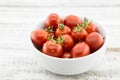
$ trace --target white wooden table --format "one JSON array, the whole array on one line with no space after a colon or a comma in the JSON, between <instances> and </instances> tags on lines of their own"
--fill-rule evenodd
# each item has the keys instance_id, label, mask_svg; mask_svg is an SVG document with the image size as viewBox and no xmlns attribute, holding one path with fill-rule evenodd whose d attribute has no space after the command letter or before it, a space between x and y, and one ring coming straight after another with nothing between
<instances>
[{"instance_id":1,"label":"white wooden table","mask_svg":"<svg viewBox=\"0 0 120 80\"><path fill-rule=\"evenodd\" d=\"M118 0L0 0L0 80L120 80L120 36L119 38L120 32L120 1ZM108 34L108 43L106 51L105 56L102 63L97 67L87 72L78 75L72 76L63 76L55 74L45 70L41 65L40 59L39 58L36 54L36 52L31 44L30 39L30 33L35 26L42 20L45 19L48 14L54 12L61 14L60 15L76 14L77 15L89 17L93 19L97 20L105 27Z\"/></svg>"}]
</instances>

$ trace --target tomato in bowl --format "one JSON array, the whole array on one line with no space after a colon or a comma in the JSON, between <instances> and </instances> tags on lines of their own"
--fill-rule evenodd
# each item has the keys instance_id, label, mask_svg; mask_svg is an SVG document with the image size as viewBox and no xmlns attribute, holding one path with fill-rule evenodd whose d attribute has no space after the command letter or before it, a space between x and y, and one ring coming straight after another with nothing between
<instances>
[{"instance_id":1,"label":"tomato in bowl","mask_svg":"<svg viewBox=\"0 0 120 80\"><path fill-rule=\"evenodd\" d=\"M80 17L78 18L80 22L75 24L75 22L74 21L75 29L72 25L72 30L70 25L70 31L69 29L68 31L69 25L63 23L66 17L62 17L58 16L61 17L56 20L58 20L62 19L60 23L60 24L62 23L59 28L59 24L57 27L53 28L53 26L47 26L47 30L45 25L46 21L46 20L41 21L39 25L40 26L35 27L35 29L31 34L31 40L38 54L38 55L42 60L42 62L45 68L50 71L58 74L65 75L73 75L85 72L97 65L99 65L98 63L101 61L103 56L104 56L106 47L106 32L104 28L104 26L100 25L100 24L93 20ZM43 41L41 46L40 44L36 44L33 40L32 37L34 38L32 33L37 30L43 30L45 36L42 36L41 41ZM91 29L91 23L89 24L86 22L91 21L92 21L92 26L94 23L94 27L97 27L93 29ZM67 31L65 27L62 32L61 28L67 26ZM74 32L75 36L77 35L77 37L73 37L74 36L73 34ZM41 35L39 35L36 37L41 37ZM56 34L56 30L57 32L57 37ZM39 39L40 38L36 38L34 39ZM58 31L58 27L59 29L59 33ZM84 32L80 31L83 30ZM49 22L48 19L47 22ZM95 37L95 38L93 37L94 35ZM46 38L47 35L47 40ZM58 21L54 21L56 22ZM70 22L69 20L68 22ZM37 41L39 40L35 40ZM68 17L67 18L68 20ZM87 32L88 31L90 32ZM98 41L100 42L97 42Z\"/></svg>"}]
</instances>

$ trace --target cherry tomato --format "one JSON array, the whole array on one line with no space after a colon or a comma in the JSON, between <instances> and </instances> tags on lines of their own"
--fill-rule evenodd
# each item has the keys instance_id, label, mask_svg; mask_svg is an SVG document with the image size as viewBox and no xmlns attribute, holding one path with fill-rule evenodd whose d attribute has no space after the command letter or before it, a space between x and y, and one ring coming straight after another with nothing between
<instances>
[{"instance_id":1,"label":"cherry tomato","mask_svg":"<svg viewBox=\"0 0 120 80\"><path fill-rule=\"evenodd\" d=\"M44 43L42 50L42 52L46 54L54 57L58 57L62 56L63 50L62 45L61 44L57 44L52 41L46 41L48 42Z\"/></svg>"},{"instance_id":2,"label":"cherry tomato","mask_svg":"<svg viewBox=\"0 0 120 80\"><path fill-rule=\"evenodd\" d=\"M93 32L89 34L86 39L86 43L90 46L92 52L96 51L97 50L103 45L104 41L102 37L99 33L95 32Z\"/></svg>"},{"instance_id":3,"label":"cherry tomato","mask_svg":"<svg viewBox=\"0 0 120 80\"><path fill-rule=\"evenodd\" d=\"M76 44L72 49L71 54L72 52L72 57L74 58L86 56L86 55L90 54L90 49L88 45L84 42L80 42Z\"/></svg>"},{"instance_id":4,"label":"cherry tomato","mask_svg":"<svg viewBox=\"0 0 120 80\"><path fill-rule=\"evenodd\" d=\"M63 50L66 51L71 51L72 47L73 49L74 43L74 42L71 36L66 34L67 35L62 35L63 39L64 39L63 46Z\"/></svg>"},{"instance_id":5,"label":"cherry tomato","mask_svg":"<svg viewBox=\"0 0 120 80\"><path fill-rule=\"evenodd\" d=\"M85 27L85 31L86 30L88 34L93 32L97 32L98 31L96 25L92 23L89 24L89 25Z\"/></svg>"},{"instance_id":6,"label":"cherry tomato","mask_svg":"<svg viewBox=\"0 0 120 80\"><path fill-rule=\"evenodd\" d=\"M78 17L74 15L71 15L67 16L64 20L64 24L70 27L71 29L79 24L83 23L82 22L82 20Z\"/></svg>"},{"instance_id":7,"label":"cherry tomato","mask_svg":"<svg viewBox=\"0 0 120 80\"><path fill-rule=\"evenodd\" d=\"M87 18L84 18L84 23L83 21L82 27L86 30L88 34L93 32L97 32L98 31L96 25L94 23L90 22L89 22Z\"/></svg>"},{"instance_id":8,"label":"cherry tomato","mask_svg":"<svg viewBox=\"0 0 120 80\"><path fill-rule=\"evenodd\" d=\"M58 14L54 13L50 14L45 22L45 26L48 27L53 27L55 30L58 26L58 23L62 23L62 19L60 18Z\"/></svg>"},{"instance_id":9,"label":"cherry tomato","mask_svg":"<svg viewBox=\"0 0 120 80\"><path fill-rule=\"evenodd\" d=\"M72 54L69 52L64 52L62 56L62 58L72 58Z\"/></svg>"},{"instance_id":10,"label":"cherry tomato","mask_svg":"<svg viewBox=\"0 0 120 80\"><path fill-rule=\"evenodd\" d=\"M48 34L49 33L42 29L38 29L34 31L31 33L31 39L33 43L37 46L42 47L45 42L47 41Z\"/></svg>"},{"instance_id":11,"label":"cherry tomato","mask_svg":"<svg viewBox=\"0 0 120 80\"><path fill-rule=\"evenodd\" d=\"M84 41L86 38L88 34L85 29L81 27L80 30L76 31L73 30L71 34L72 37L75 42ZM76 30L76 29L75 28L75 30Z\"/></svg>"},{"instance_id":12,"label":"cherry tomato","mask_svg":"<svg viewBox=\"0 0 120 80\"><path fill-rule=\"evenodd\" d=\"M56 36L57 37L60 35L69 34L70 36L71 32L71 29L67 26L60 24L56 30L56 34L55 32Z\"/></svg>"}]
</instances>

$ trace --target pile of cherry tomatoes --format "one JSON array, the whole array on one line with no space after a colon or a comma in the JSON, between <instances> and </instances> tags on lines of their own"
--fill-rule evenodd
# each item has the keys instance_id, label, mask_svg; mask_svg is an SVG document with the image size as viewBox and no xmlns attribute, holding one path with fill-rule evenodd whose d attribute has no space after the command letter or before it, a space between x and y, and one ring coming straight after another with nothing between
<instances>
[{"instance_id":1,"label":"pile of cherry tomatoes","mask_svg":"<svg viewBox=\"0 0 120 80\"><path fill-rule=\"evenodd\" d=\"M99 49L103 45L104 41L103 37L101 35L98 30L96 25L92 22L88 21L87 17L86 19L85 17L84 20L81 20L78 16L74 15L70 15L66 16L63 20L58 14L54 13L51 13L53 14L49 14L49 15L45 21L45 25L44 29L38 29L34 30L31 34L31 39L36 48L45 54L51 56L61 58L73 58L82 57L90 54L94 52Z\"/></svg>"}]
</instances>

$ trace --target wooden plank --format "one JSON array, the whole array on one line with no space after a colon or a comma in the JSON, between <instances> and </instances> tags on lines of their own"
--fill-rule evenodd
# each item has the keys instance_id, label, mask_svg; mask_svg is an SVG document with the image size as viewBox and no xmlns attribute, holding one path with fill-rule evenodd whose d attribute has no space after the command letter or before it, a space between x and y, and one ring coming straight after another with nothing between
<instances>
[{"instance_id":1,"label":"wooden plank","mask_svg":"<svg viewBox=\"0 0 120 80\"><path fill-rule=\"evenodd\" d=\"M27 0L23 1L19 0L15 1L17 0L1 0L0 2L0 6L3 7L25 7L29 8L33 7L37 8L35 7L108 7L112 6L112 7L116 6L120 6L120 1L118 0L89 0L91 1L85 0L79 0L81 1L77 0L66 0L62 1L54 0Z\"/></svg>"},{"instance_id":2,"label":"wooden plank","mask_svg":"<svg viewBox=\"0 0 120 80\"><path fill-rule=\"evenodd\" d=\"M37 53L33 50L34 51L29 50L31 51L27 50L26 51L22 50L13 50L9 49L5 50L7 49L3 50L5 49L2 50L1 48L0 53L0 79L5 80L1 78L10 78L11 80L11 76L13 78L17 78L21 76L26 74L26 76L30 74L30 75L32 74L38 76L40 74L41 74L40 77L43 73L45 75L44 73L44 69L41 64L41 62L38 56L34 55ZM22 78L24 78L23 76Z\"/></svg>"},{"instance_id":3,"label":"wooden plank","mask_svg":"<svg viewBox=\"0 0 120 80\"><path fill-rule=\"evenodd\" d=\"M75 14L79 16L83 16L93 18L91 19L97 20L102 23L111 24L114 22L114 24L119 24L120 20L119 17L120 19L120 8L0 8L0 23L22 23L29 24L29 23L33 24L37 23L42 20L46 18L47 15L48 17L48 14L55 12L60 14L61 15Z\"/></svg>"}]
</instances>

